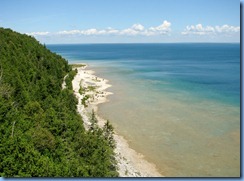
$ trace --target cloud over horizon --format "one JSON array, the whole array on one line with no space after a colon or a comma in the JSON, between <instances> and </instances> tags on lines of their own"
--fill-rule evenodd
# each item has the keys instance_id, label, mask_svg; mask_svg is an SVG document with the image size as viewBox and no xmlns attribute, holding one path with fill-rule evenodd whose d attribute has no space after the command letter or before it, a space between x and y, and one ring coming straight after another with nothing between
<instances>
[{"instance_id":1,"label":"cloud over horizon","mask_svg":"<svg viewBox=\"0 0 244 181\"><path fill-rule=\"evenodd\" d=\"M190 35L194 34L195 35L201 35L218 34L227 34L236 33L240 32L240 27L238 26L234 27L236 26L225 25L219 26L212 27L214 26L209 26L203 27L202 24L198 24L196 25L186 26L185 30L182 32L180 33L183 35Z\"/></svg>"},{"instance_id":2,"label":"cloud over horizon","mask_svg":"<svg viewBox=\"0 0 244 181\"><path fill-rule=\"evenodd\" d=\"M44 36L50 34L50 32L32 32L30 33L26 33L27 35L34 36Z\"/></svg>"},{"instance_id":3,"label":"cloud over horizon","mask_svg":"<svg viewBox=\"0 0 244 181\"><path fill-rule=\"evenodd\" d=\"M134 24L130 27L122 30L116 29L109 27L105 29L98 29L94 28L82 30L65 30L52 33L48 32L36 32L26 33L27 35L36 36L56 35L82 35L86 36L99 35L117 35L134 36L139 35L143 36L147 36L162 35L169 34L171 30L170 25L171 27L171 23L166 20L164 20L162 24L158 26L152 27L151 27L147 29L142 25L138 23L136 24Z\"/></svg>"},{"instance_id":4,"label":"cloud over horizon","mask_svg":"<svg viewBox=\"0 0 244 181\"><path fill-rule=\"evenodd\" d=\"M123 40L127 41L133 38L134 41L138 42L142 42L146 40L150 42L158 42L159 40L164 42L173 40L177 42L182 39L185 41L184 36L189 41L195 41L196 36L200 37L196 41L206 41L202 38L208 37L208 41L223 41L223 36L225 41L229 41L231 38L236 40L234 41L239 41L240 33L240 26L234 26L226 24L222 25L208 26L203 26L202 24L190 25L186 26L182 31L173 31L171 28L171 22L164 20L160 25L156 26L152 26L146 27L140 23L136 23L129 27L128 28L120 29L109 27L102 29L93 28L85 29L79 29L67 30L52 32L47 31L41 32L35 32L25 33L28 35L33 36L40 40L47 42L54 40L57 42L63 41L67 42L72 41L72 42L83 41L89 41L89 40L101 42L116 42L119 38L123 43Z\"/></svg>"}]
</instances>

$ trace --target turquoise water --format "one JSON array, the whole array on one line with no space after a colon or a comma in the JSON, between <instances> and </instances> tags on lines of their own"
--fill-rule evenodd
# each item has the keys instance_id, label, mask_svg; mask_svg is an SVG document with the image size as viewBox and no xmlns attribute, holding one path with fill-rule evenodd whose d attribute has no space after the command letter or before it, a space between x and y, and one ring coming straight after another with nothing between
<instances>
[{"instance_id":1,"label":"turquoise water","mask_svg":"<svg viewBox=\"0 0 244 181\"><path fill-rule=\"evenodd\" d=\"M132 148L145 155L146 159L154 163L162 174L169 176L240 176L240 44L93 44L88 45L49 45L48 48L67 58L70 63L81 62L87 63L102 77L109 79L113 86L109 89L115 94L109 97L110 103L102 104L99 108L99 114L112 122L118 132L126 138Z\"/></svg>"}]
</instances>

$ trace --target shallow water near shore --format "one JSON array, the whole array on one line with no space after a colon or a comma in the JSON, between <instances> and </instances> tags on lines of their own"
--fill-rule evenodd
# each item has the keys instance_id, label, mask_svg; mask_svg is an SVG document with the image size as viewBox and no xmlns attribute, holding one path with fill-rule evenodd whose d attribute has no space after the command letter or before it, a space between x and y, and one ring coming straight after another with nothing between
<instances>
[{"instance_id":1,"label":"shallow water near shore","mask_svg":"<svg viewBox=\"0 0 244 181\"><path fill-rule=\"evenodd\" d=\"M239 171L240 153L239 138L239 110L236 106L222 104L211 100L199 100L180 93L166 93L158 92L150 88L150 82L132 81L129 84L128 81L119 79L115 80L111 78L110 84L116 84L110 90L116 94L109 96L110 102L100 105L99 114L112 122L120 134L126 138L134 149L145 155L148 160L156 164L163 175L168 176L219 176L238 175ZM104 71L101 75L106 73Z\"/></svg>"},{"instance_id":2,"label":"shallow water near shore","mask_svg":"<svg viewBox=\"0 0 244 181\"><path fill-rule=\"evenodd\" d=\"M102 117L111 121L118 133L125 137L132 148L145 156L147 160L155 164L162 175L169 176L240 176L240 56L239 44L176 44L138 45L60 45L48 47L52 50L66 57L70 63L81 62L88 63L98 76L106 78L112 86L109 90L115 94L108 96L109 102L100 105L98 112Z\"/></svg>"}]
</instances>

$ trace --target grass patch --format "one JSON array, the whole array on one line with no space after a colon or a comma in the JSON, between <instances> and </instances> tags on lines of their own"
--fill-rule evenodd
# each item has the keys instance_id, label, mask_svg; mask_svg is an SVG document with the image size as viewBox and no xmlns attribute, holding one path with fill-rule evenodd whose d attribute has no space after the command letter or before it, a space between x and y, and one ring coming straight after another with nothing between
<instances>
[{"instance_id":1,"label":"grass patch","mask_svg":"<svg viewBox=\"0 0 244 181\"><path fill-rule=\"evenodd\" d=\"M87 87L88 91L95 91L96 89L96 87L94 86L89 86Z\"/></svg>"},{"instance_id":2,"label":"grass patch","mask_svg":"<svg viewBox=\"0 0 244 181\"><path fill-rule=\"evenodd\" d=\"M85 95L82 100L82 103L84 106L85 107L89 106L87 105L86 102L90 97L89 95Z\"/></svg>"},{"instance_id":3,"label":"grass patch","mask_svg":"<svg viewBox=\"0 0 244 181\"><path fill-rule=\"evenodd\" d=\"M74 68L85 67L87 65L83 64L71 64L71 67Z\"/></svg>"},{"instance_id":4,"label":"grass patch","mask_svg":"<svg viewBox=\"0 0 244 181\"><path fill-rule=\"evenodd\" d=\"M85 89L81 86L80 87L79 92L81 95L85 93Z\"/></svg>"}]
</instances>

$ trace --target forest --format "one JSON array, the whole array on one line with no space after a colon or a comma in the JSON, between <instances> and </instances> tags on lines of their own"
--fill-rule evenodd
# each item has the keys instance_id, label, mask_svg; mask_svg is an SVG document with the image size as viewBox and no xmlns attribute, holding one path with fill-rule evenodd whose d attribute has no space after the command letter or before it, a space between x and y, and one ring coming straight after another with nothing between
<instances>
[{"instance_id":1,"label":"forest","mask_svg":"<svg viewBox=\"0 0 244 181\"><path fill-rule=\"evenodd\" d=\"M96 118L93 113L91 117L92 126L89 130L85 130L81 116L77 113L76 108L77 100L73 93L71 82L75 74L67 60L49 50L33 37L15 32L10 29L0 28L0 176L3 177L118 177L114 150L113 129L108 122L103 128L99 128L96 124ZM63 77L68 74L66 81L67 88L62 89Z\"/></svg>"}]
</instances>

